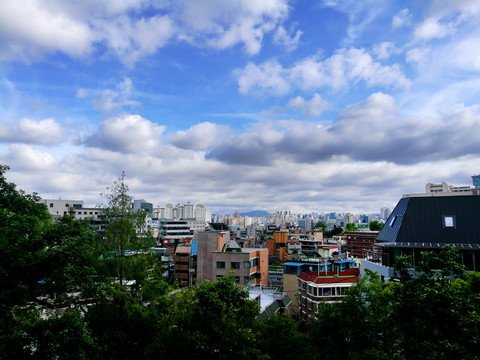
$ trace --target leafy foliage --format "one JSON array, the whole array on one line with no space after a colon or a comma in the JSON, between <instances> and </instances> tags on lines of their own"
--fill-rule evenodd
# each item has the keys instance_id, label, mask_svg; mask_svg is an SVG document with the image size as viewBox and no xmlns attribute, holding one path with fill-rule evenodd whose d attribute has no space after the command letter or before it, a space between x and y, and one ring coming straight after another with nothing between
<instances>
[{"instance_id":1,"label":"leafy foliage","mask_svg":"<svg viewBox=\"0 0 480 360\"><path fill-rule=\"evenodd\" d=\"M437 358L466 359L477 359L480 350L479 333L480 318L477 313L480 303L479 282L480 276L476 273L468 273L454 260L459 256L452 247L447 247L440 252L424 252L418 266L411 268L411 259L407 257L399 258L395 269L400 276L401 282L382 283L377 275L367 270L366 275L357 286L353 287L344 302L335 304L323 304L319 309L318 318L312 325L311 336L325 340L320 343L329 345L322 348L324 352L322 358L331 359L349 358L354 359L372 358L415 359Z\"/></svg>"},{"instance_id":2,"label":"leafy foliage","mask_svg":"<svg viewBox=\"0 0 480 360\"><path fill-rule=\"evenodd\" d=\"M354 223L347 223L345 227L345 231L356 231L357 229L357 228Z\"/></svg>"},{"instance_id":3,"label":"leafy foliage","mask_svg":"<svg viewBox=\"0 0 480 360\"><path fill-rule=\"evenodd\" d=\"M327 224L326 226L325 222L318 221L315 225L314 228L317 229L322 229L324 232L327 227Z\"/></svg>"},{"instance_id":4,"label":"leafy foliage","mask_svg":"<svg viewBox=\"0 0 480 360\"><path fill-rule=\"evenodd\" d=\"M102 242L105 252L105 257L110 258L112 267L110 269L115 272L111 275L119 278L121 284L124 284L124 279L130 275L138 266L137 261L133 258L125 256L125 252L129 250L138 251L142 251L153 245L153 239L148 232L142 236L138 236L139 231L145 227L146 212L134 212L132 208L132 199L128 194L128 187L125 183L125 173L122 173L121 177L114 181L113 186L106 189L111 192L103 194L107 201L107 205L103 210L102 218L105 228L105 235ZM109 269L108 264L105 269Z\"/></svg>"},{"instance_id":5,"label":"leafy foliage","mask_svg":"<svg viewBox=\"0 0 480 360\"><path fill-rule=\"evenodd\" d=\"M380 231L383 227L384 225L385 224L376 220L375 220L369 223L369 229L372 231Z\"/></svg>"},{"instance_id":6,"label":"leafy foliage","mask_svg":"<svg viewBox=\"0 0 480 360\"><path fill-rule=\"evenodd\" d=\"M307 325L287 315L279 314L263 320L257 319L259 306L248 298L248 291L235 283L234 274L224 277L213 283L205 281L200 286L174 291L161 278L162 269L154 255L138 252L136 256L108 257L112 249L138 249L148 245L148 237L136 236L141 215L131 213L123 175L115 184L110 199L112 207L106 210L107 233L104 239L96 239L89 225L66 216L53 223L44 205L38 203L37 195L27 195L5 179L6 165L0 168L0 359L154 359L163 358L188 359L293 359L300 353L310 359L479 359L480 350L480 274L467 272L457 261L458 253L448 246L440 252L424 252L418 264L412 268L412 258L400 257L395 266L400 282L383 283L377 274L367 271L364 278L351 291L342 303L320 303L317 318ZM122 277L134 281L128 288L123 282L103 281L119 275L119 258Z\"/></svg>"}]
</instances>

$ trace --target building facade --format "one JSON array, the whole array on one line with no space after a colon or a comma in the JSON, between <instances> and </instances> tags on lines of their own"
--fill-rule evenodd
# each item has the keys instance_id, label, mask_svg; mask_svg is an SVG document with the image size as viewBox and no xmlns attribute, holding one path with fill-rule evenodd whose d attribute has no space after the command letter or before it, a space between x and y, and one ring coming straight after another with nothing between
<instances>
[{"instance_id":1,"label":"building facade","mask_svg":"<svg viewBox=\"0 0 480 360\"><path fill-rule=\"evenodd\" d=\"M228 231L212 231L210 232L203 232L198 234L197 267L197 286L204 280L215 281L221 277L228 275L230 271L234 272L237 283L244 285L254 284L261 285L268 285L268 253L267 249L252 248L241 248L237 245L232 245Z\"/></svg>"}]
</instances>

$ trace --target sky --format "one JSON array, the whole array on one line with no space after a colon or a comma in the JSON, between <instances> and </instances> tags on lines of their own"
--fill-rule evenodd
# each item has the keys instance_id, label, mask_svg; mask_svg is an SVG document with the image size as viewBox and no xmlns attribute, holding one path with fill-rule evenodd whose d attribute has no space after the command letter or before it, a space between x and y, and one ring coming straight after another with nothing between
<instances>
[{"instance_id":1,"label":"sky","mask_svg":"<svg viewBox=\"0 0 480 360\"><path fill-rule=\"evenodd\" d=\"M471 176L480 174L480 1L464 0L317 0L151 0L87 0L75 2L60 0L1 0L0 5L0 163L11 167L6 178L28 193L35 192L44 198L83 200L86 206L105 203L104 193L124 171L130 195L162 207L166 204L204 204L210 211L223 213L261 209L269 211L378 213L381 207L393 208L403 194L424 192L426 182L472 185Z\"/></svg>"}]
</instances>

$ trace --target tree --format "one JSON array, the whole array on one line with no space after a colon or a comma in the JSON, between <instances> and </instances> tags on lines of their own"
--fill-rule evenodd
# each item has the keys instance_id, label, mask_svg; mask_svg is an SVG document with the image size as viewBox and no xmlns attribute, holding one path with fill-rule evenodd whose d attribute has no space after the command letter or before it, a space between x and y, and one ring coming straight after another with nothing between
<instances>
[{"instance_id":1,"label":"tree","mask_svg":"<svg viewBox=\"0 0 480 360\"><path fill-rule=\"evenodd\" d=\"M312 354L309 354L310 344L304 332L299 331L300 320L295 320L288 315L282 314L276 314L264 319L256 321L256 327L257 336L260 340L258 343L259 352L269 359L284 360L294 359L298 357L299 349L301 349L303 357L310 358Z\"/></svg>"},{"instance_id":2,"label":"tree","mask_svg":"<svg viewBox=\"0 0 480 360\"><path fill-rule=\"evenodd\" d=\"M345 231L357 231L357 228L354 223L347 223L345 227Z\"/></svg>"},{"instance_id":3,"label":"tree","mask_svg":"<svg viewBox=\"0 0 480 360\"><path fill-rule=\"evenodd\" d=\"M458 252L450 247L446 247L439 252L423 252L417 265L412 267L410 257L400 257L395 265L395 269L400 277L400 282L383 283L375 273L368 271L358 284L351 289L343 302L332 304L322 303L319 307L317 319L313 323L309 335L312 339L319 339L322 346L318 351L321 359L339 359L343 358L360 359L366 358L419 359L432 358L478 359L480 351L480 316L477 310L480 305L480 276L476 273L467 273L464 268L457 263Z\"/></svg>"},{"instance_id":4,"label":"tree","mask_svg":"<svg viewBox=\"0 0 480 360\"><path fill-rule=\"evenodd\" d=\"M319 221L314 225L315 229L317 229L321 228L324 233L327 227L327 225L323 222Z\"/></svg>"},{"instance_id":5,"label":"tree","mask_svg":"<svg viewBox=\"0 0 480 360\"><path fill-rule=\"evenodd\" d=\"M369 223L369 229L372 231L380 231L383 227L384 223L382 223L376 220L375 220Z\"/></svg>"},{"instance_id":6,"label":"tree","mask_svg":"<svg viewBox=\"0 0 480 360\"><path fill-rule=\"evenodd\" d=\"M68 215L53 223L44 204L38 202L40 198L35 194L29 195L7 181L4 175L9 166L0 165L0 358L20 358L33 356L39 358L90 358L87 354L92 345L90 336L74 299L70 294L79 293L89 296L93 295L92 265L93 233L86 223L75 222ZM55 310L59 306L63 306L62 310ZM72 351L66 355L66 349Z\"/></svg>"},{"instance_id":7,"label":"tree","mask_svg":"<svg viewBox=\"0 0 480 360\"><path fill-rule=\"evenodd\" d=\"M205 281L197 288L191 288L183 289L176 294L175 303L169 313L171 318L171 331L167 342L171 345L172 357L179 358L201 359L205 358L218 359L257 359L259 355L257 347L255 334L252 330L259 311L258 305L248 297L248 289L243 286L235 284L235 278L232 273L227 276L221 278L215 282Z\"/></svg>"},{"instance_id":8,"label":"tree","mask_svg":"<svg viewBox=\"0 0 480 360\"><path fill-rule=\"evenodd\" d=\"M145 250L153 245L153 240L149 233L142 236L137 235L137 231L140 231L145 225L146 212L142 211L134 212L132 208L132 199L128 194L128 187L125 183L125 174L123 171L121 177L114 181L113 186L107 188L110 192L102 195L106 198L107 205L103 210L102 219L105 226L105 235L103 244L107 252L105 256L112 255L114 259L113 264L120 284L124 285L125 273L128 269L128 264L136 261L130 261L126 260L125 251L132 250L137 252Z\"/></svg>"}]
</instances>

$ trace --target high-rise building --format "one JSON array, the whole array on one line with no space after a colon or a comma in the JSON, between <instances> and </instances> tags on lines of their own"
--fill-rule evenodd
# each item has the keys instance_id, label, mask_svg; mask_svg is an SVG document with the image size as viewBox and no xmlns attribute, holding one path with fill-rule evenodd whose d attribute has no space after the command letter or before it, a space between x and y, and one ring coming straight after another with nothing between
<instances>
[{"instance_id":1,"label":"high-rise building","mask_svg":"<svg viewBox=\"0 0 480 360\"><path fill-rule=\"evenodd\" d=\"M391 210L389 208L383 207L380 210L380 219L383 220L387 220L391 213Z\"/></svg>"},{"instance_id":2,"label":"high-rise building","mask_svg":"<svg viewBox=\"0 0 480 360\"><path fill-rule=\"evenodd\" d=\"M476 175L472 176L472 179L473 185L475 188L476 189L480 189L480 175Z\"/></svg>"},{"instance_id":3,"label":"high-rise building","mask_svg":"<svg viewBox=\"0 0 480 360\"><path fill-rule=\"evenodd\" d=\"M133 211L136 212L142 210L148 211L147 212L147 217L149 217L151 218L153 214L153 204L148 202L147 201L143 199L138 199L140 200L134 200L132 206Z\"/></svg>"}]
</instances>

